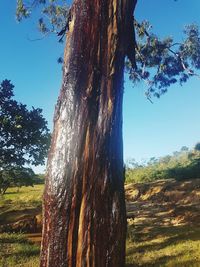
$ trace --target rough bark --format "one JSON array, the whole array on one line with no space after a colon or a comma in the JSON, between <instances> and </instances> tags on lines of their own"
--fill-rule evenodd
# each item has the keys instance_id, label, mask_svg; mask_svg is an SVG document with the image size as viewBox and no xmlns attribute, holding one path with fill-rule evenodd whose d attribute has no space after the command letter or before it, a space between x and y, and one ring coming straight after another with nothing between
<instances>
[{"instance_id":1,"label":"rough bark","mask_svg":"<svg viewBox=\"0 0 200 267\"><path fill-rule=\"evenodd\" d=\"M44 215L41 257L41 267L122 267L125 263L126 216L124 194L123 150L122 139L122 109L124 60L129 44L129 32L132 21L132 16L136 1L132 0L75 0L72 7L64 61L63 82L54 117L54 129L48 161L46 182L44 196Z\"/></svg>"}]
</instances>

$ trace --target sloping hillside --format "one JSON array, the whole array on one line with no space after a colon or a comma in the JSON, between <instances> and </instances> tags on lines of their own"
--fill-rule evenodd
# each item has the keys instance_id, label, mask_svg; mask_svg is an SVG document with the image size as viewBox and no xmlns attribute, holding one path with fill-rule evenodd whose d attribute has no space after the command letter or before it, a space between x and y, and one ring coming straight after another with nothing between
<instances>
[{"instance_id":1,"label":"sloping hillside","mask_svg":"<svg viewBox=\"0 0 200 267\"><path fill-rule=\"evenodd\" d=\"M152 223L155 225L172 225L195 224L200 222L200 179L195 179L182 182L173 180L163 180L149 183L145 183L129 184L125 186L126 190L127 208L127 216L130 220L134 220L134 225Z\"/></svg>"},{"instance_id":2,"label":"sloping hillside","mask_svg":"<svg viewBox=\"0 0 200 267\"><path fill-rule=\"evenodd\" d=\"M195 179L182 182L173 180L164 180L148 183L127 184L125 187L126 192L127 210L127 215L128 221L137 225L151 224L156 225L171 225L198 224L200 221L200 179ZM37 230L41 230L41 225L37 227L29 227L26 225L30 222L34 224L38 223L41 224L41 204L41 198L43 186L37 186L33 188L23 188L17 193L12 189L5 195L5 199L0 201L0 231L11 230L13 225L15 231L23 225L21 231ZM23 224L23 220L25 224L25 228Z\"/></svg>"},{"instance_id":3,"label":"sloping hillside","mask_svg":"<svg viewBox=\"0 0 200 267\"><path fill-rule=\"evenodd\" d=\"M195 179L182 182L171 180L159 181L150 183L126 184L127 212L128 222L127 245L126 259L127 263L126 267L134 267L138 266L147 267L200 267L200 179Z\"/></svg>"}]
</instances>

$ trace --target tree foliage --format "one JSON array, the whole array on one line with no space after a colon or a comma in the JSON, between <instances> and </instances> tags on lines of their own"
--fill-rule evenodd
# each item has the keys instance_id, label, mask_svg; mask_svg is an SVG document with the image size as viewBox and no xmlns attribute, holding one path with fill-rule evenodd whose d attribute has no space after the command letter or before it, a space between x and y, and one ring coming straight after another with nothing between
<instances>
[{"instance_id":1,"label":"tree foliage","mask_svg":"<svg viewBox=\"0 0 200 267\"><path fill-rule=\"evenodd\" d=\"M14 94L13 89L14 87L9 80L4 80L0 85L0 193L3 194L9 186L16 185L16 186L23 185L32 185L34 176L35 176L32 169L25 167L26 164L31 164L36 166L40 164L43 164L46 157L50 141L50 134L47 125L47 121L43 118L41 109L37 108L38 109L33 108L29 111L25 105L13 99Z\"/></svg>"},{"instance_id":2,"label":"tree foliage","mask_svg":"<svg viewBox=\"0 0 200 267\"><path fill-rule=\"evenodd\" d=\"M43 34L56 33L60 32L65 27L69 17L69 10L70 10L67 4L66 5L67 0L33 0L31 1L17 0L16 17L18 21L20 21L24 18L29 18L32 13L35 9L39 9L39 11L41 15L38 20L38 27L39 31L43 33Z\"/></svg>"},{"instance_id":3,"label":"tree foliage","mask_svg":"<svg viewBox=\"0 0 200 267\"><path fill-rule=\"evenodd\" d=\"M200 143L198 142L195 146L195 148L193 148L197 151L200 151Z\"/></svg>"},{"instance_id":4,"label":"tree foliage","mask_svg":"<svg viewBox=\"0 0 200 267\"><path fill-rule=\"evenodd\" d=\"M140 81L144 81L147 84L145 94L150 101L153 96L158 98L166 92L170 86L178 82L182 85L184 83L188 81L188 79L194 76L200 78L200 74L197 73L200 68L200 34L198 25L193 24L186 26L183 32L185 38L180 42L178 42L171 37L167 37L162 39L152 32L152 27L149 22L144 20L140 24L133 16L133 29L135 37L133 50L135 46L136 62L134 63L127 59L126 62L126 71L128 72L130 80L132 80L134 84ZM68 25L70 18L70 7L66 5L66 0L36 0L32 1L18 0L16 14L18 20L29 17L32 12L36 7L40 9L41 16L38 21L39 29L43 34L55 33L62 37L58 39L63 41L64 34L68 29ZM62 63L62 59L60 57L57 62Z\"/></svg>"},{"instance_id":5,"label":"tree foliage","mask_svg":"<svg viewBox=\"0 0 200 267\"><path fill-rule=\"evenodd\" d=\"M17 187L26 186L33 186L36 181L37 176L35 174L31 168L28 168L16 166L15 167L11 166L7 166L7 168L5 169L0 169L0 194L3 195L9 187L13 186Z\"/></svg>"},{"instance_id":6,"label":"tree foliage","mask_svg":"<svg viewBox=\"0 0 200 267\"><path fill-rule=\"evenodd\" d=\"M13 89L14 87L9 80L4 80L0 85L0 166L22 166L26 163L36 165L43 164L46 156L49 145L50 140L50 136L49 131L47 125L47 121L43 118L42 114L42 110L38 108L37 109L33 108L30 110L27 109L26 105L20 103L13 99L14 94Z\"/></svg>"},{"instance_id":7,"label":"tree foliage","mask_svg":"<svg viewBox=\"0 0 200 267\"><path fill-rule=\"evenodd\" d=\"M128 60L126 64L129 77L134 83L143 80L147 85L146 95L149 99L153 96L159 97L165 93L166 93L169 86L177 82L181 85L186 82L191 77L196 76L200 79L200 75L196 71L200 70L200 34L198 25L193 24L186 26L184 30L184 38L182 42L175 42L172 37L167 37L162 39L150 31L152 27L146 20L139 24L135 19L136 39L137 41L135 50L136 54L137 69L131 68L131 64Z\"/></svg>"}]
</instances>

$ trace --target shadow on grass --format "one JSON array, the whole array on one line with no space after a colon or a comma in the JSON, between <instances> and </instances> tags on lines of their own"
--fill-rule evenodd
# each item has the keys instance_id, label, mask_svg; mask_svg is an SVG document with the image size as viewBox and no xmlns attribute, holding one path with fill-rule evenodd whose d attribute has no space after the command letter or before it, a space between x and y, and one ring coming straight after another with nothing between
<instances>
[{"instance_id":1,"label":"shadow on grass","mask_svg":"<svg viewBox=\"0 0 200 267\"><path fill-rule=\"evenodd\" d=\"M192 226L188 225L176 226L151 226L147 225L139 226L130 225L128 231L128 238L134 241L144 242L153 240L154 239L162 237L168 240L167 243L177 241L193 240L200 240L200 226Z\"/></svg>"},{"instance_id":2,"label":"shadow on grass","mask_svg":"<svg viewBox=\"0 0 200 267\"><path fill-rule=\"evenodd\" d=\"M41 207L38 205L37 207L36 204L35 205L36 207L32 208L22 207L22 204L21 206L21 210L17 209L18 210L10 210L2 212L2 214L0 214L0 225L8 224L10 223L14 223L23 219L30 218L28 217L35 216L41 213Z\"/></svg>"},{"instance_id":3,"label":"shadow on grass","mask_svg":"<svg viewBox=\"0 0 200 267\"><path fill-rule=\"evenodd\" d=\"M29 244L24 243L26 244L20 248L19 251L14 251L12 254L12 256L15 256L17 258L26 258L30 257L39 256L40 254L40 247L29 243Z\"/></svg>"},{"instance_id":4,"label":"shadow on grass","mask_svg":"<svg viewBox=\"0 0 200 267\"><path fill-rule=\"evenodd\" d=\"M152 263L149 262L145 264L139 264L136 262L134 262L130 264L129 263L124 266L126 267L155 267L168 266L168 265L167 265L170 260L176 260L177 257L180 257L184 255L180 253L175 256L163 256L159 258ZM181 261L180 259L178 263L177 261L176 264L169 265L170 266L177 267L195 267L199 266L195 260L189 259L191 260L187 260Z\"/></svg>"},{"instance_id":5,"label":"shadow on grass","mask_svg":"<svg viewBox=\"0 0 200 267\"><path fill-rule=\"evenodd\" d=\"M130 264L126 264L125 267L140 267L138 266L147 267L157 267L162 265L160 264L164 264L166 263L170 260L174 259L178 256L180 257L182 254L181 253L175 256L162 256L158 258L151 263L152 262L147 262L147 263L140 265L142 264L138 264L138 262L134 262ZM183 265L181 266L183 267Z\"/></svg>"},{"instance_id":6,"label":"shadow on grass","mask_svg":"<svg viewBox=\"0 0 200 267\"><path fill-rule=\"evenodd\" d=\"M139 226L133 226L129 226L127 237L131 243L135 244L127 249L126 256L127 254L128 261L133 263L127 263L126 267L145 266L165 266L169 261L174 260L176 263L176 265L169 265L172 266L189 266L187 267L196 266L200 266L200 260L195 258L190 259L184 258L184 252L178 252L178 246L191 241L200 241L200 227L196 226L157 226L153 227L149 225ZM147 263L142 264L139 259L145 254L150 255ZM159 256L158 250L159 251L163 249L169 249L167 255ZM170 255L171 251L175 253L177 249L176 255ZM173 246L176 250L174 250L169 246ZM151 255L154 255L152 260ZM190 254L189 250L187 253Z\"/></svg>"},{"instance_id":7,"label":"shadow on grass","mask_svg":"<svg viewBox=\"0 0 200 267\"><path fill-rule=\"evenodd\" d=\"M4 193L3 197L9 195L17 195L25 193L19 190L20 191L15 190L17 191L10 191L12 192L8 191L10 192L5 192L5 195Z\"/></svg>"},{"instance_id":8,"label":"shadow on grass","mask_svg":"<svg viewBox=\"0 0 200 267\"><path fill-rule=\"evenodd\" d=\"M40 251L40 246L33 243L24 238L22 234L1 234L0 237L0 266L7 267L15 266L15 265L20 263L21 265L18 266L37 266L35 264L39 257ZM31 261L30 265L26 265L26 262L30 262Z\"/></svg>"},{"instance_id":9,"label":"shadow on grass","mask_svg":"<svg viewBox=\"0 0 200 267\"><path fill-rule=\"evenodd\" d=\"M30 244L30 240L29 242L28 240L24 238L22 234L12 234L4 233L0 235L0 246L4 244L12 244L17 243L21 244L22 243L26 243Z\"/></svg>"}]
</instances>

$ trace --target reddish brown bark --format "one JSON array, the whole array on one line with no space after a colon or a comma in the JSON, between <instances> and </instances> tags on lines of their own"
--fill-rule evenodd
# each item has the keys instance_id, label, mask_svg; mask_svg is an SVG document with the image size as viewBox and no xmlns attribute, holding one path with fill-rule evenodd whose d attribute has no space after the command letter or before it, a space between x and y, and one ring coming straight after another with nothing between
<instances>
[{"instance_id":1,"label":"reddish brown bark","mask_svg":"<svg viewBox=\"0 0 200 267\"><path fill-rule=\"evenodd\" d=\"M47 174L44 196L44 216L41 258L41 267L120 267L124 267L125 253L126 219L124 192L123 156L122 135L122 108L124 60L129 44L129 32L133 11L136 1L132 0L75 0L71 10L71 19L66 45L62 87L55 112L53 137L48 161Z\"/></svg>"}]
</instances>

